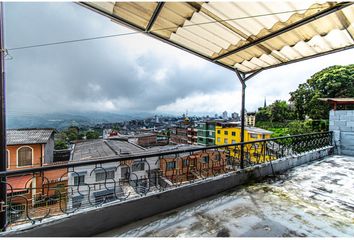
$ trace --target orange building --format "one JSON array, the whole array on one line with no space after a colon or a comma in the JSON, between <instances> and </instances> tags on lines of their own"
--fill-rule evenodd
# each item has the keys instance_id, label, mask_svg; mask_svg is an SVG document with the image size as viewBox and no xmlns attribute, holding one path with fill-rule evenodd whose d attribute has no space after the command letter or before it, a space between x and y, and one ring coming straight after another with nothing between
<instances>
[{"instance_id":1,"label":"orange building","mask_svg":"<svg viewBox=\"0 0 354 240\"><path fill-rule=\"evenodd\" d=\"M7 132L7 171L14 171L22 169L40 167L46 165L53 164L54 140L54 129L9 129ZM7 181L8 185L7 190L8 197L10 197L13 202L23 202L25 198L31 205L35 204L36 199L38 199L56 194L55 188L64 189L67 185L66 169L59 169L40 173L20 175L7 177Z\"/></svg>"},{"instance_id":2,"label":"orange building","mask_svg":"<svg viewBox=\"0 0 354 240\"><path fill-rule=\"evenodd\" d=\"M189 155L189 154L185 156L181 155L179 157L173 156L165 156L160 159L160 169L162 172L162 176L165 177L173 183L181 183L186 181L214 176L221 174L226 172L227 168L227 154L225 151L211 150L204 151L199 151Z\"/></svg>"}]
</instances>

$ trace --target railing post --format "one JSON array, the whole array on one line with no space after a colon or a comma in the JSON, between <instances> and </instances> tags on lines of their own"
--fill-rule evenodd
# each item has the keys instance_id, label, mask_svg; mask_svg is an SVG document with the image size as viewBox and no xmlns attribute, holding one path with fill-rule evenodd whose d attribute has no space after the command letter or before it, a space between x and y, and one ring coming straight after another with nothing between
<instances>
[{"instance_id":1,"label":"railing post","mask_svg":"<svg viewBox=\"0 0 354 240\"><path fill-rule=\"evenodd\" d=\"M0 60L0 118L0 171L6 171L6 126L5 119L6 121L5 112L5 71L4 56L5 50L3 34L4 34L3 13L3 4L4 3L0 2L0 55L1 53ZM4 231L6 226L6 216L7 216L5 204L7 203L6 198L6 187L7 189L6 181L6 177L0 177L0 230Z\"/></svg>"}]
</instances>

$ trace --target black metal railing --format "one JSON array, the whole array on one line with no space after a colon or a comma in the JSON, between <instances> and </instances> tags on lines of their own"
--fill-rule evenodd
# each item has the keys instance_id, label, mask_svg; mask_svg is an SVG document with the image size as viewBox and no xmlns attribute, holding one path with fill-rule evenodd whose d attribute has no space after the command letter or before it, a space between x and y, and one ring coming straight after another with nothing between
<instances>
[{"instance_id":1,"label":"black metal railing","mask_svg":"<svg viewBox=\"0 0 354 240\"><path fill-rule=\"evenodd\" d=\"M324 148L332 145L332 132L324 132L310 134L259 140L255 141L217 146L201 147L196 146L172 151L146 152L144 154L119 157L100 158L86 161L72 161L38 167L4 172L0 172L1 184L7 184L7 199L0 200L1 204L0 211L7 211L7 226L11 228L24 223L35 223L54 216L70 214L101 206L105 204L118 202L133 198L138 198L154 192L162 191L179 186L234 171L239 170L241 165L241 147L244 146L244 167L249 167L288 156L292 156L313 150Z\"/></svg>"}]
</instances>

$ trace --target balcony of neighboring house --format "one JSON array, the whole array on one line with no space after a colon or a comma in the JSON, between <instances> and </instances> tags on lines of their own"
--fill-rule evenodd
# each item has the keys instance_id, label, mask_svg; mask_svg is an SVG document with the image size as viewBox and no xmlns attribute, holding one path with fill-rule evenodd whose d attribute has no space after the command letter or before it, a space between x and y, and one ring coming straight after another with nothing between
<instances>
[{"instance_id":1,"label":"balcony of neighboring house","mask_svg":"<svg viewBox=\"0 0 354 240\"><path fill-rule=\"evenodd\" d=\"M78 147L77 152L82 160L42 167L0 173L10 178L27 174L42 176L47 173L60 170L63 174L56 180L67 184L51 184L45 180L42 185L20 183L13 185L8 183L8 191L6 203L2 205L7 217L8 224L4 236L90 236L115 229L140 219L152 216L193 202L205 197L213 195L255 179L259 180L268 176L277 176L290 168L331 154L333 149L331 132L319 133L260 140L249 142L207 147L198 146L187 146L183 149L156 151L146 151L142 149L134 149L127 143L123 143L118 141L106 142L99 140ZM86 159L85 152L90 153L91 159ZM126 148L127 154L117 150ZM240 161L243 147L244 160ZM35 191L35 197L27 193ZM101 157L103 153L108 154L111 150L109 155ZM112 219L113 215L122 217ZM55 229L67 229L59 232Z\"/></svg>"}]
</instances>

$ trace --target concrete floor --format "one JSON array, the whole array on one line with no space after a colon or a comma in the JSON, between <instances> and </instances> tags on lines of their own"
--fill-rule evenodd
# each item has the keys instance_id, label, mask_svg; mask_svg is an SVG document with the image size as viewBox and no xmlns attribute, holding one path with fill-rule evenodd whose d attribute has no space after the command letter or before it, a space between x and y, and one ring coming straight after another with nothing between
<instances>
[{"instance_id":1,"label":"concrete floor","mask_svg":"<svg viewBox=\"0 0 354 240\"><path fill-rule=\"evenodd\" d=\"M331 156L320 161L298 167L275 179L270 179L264 182L241 187L228 192L187 205L181 208L140 221L99 235L104 236L134 237L141 236L152 237L156 236L167 237L213 237L217 236L248 237L272 237L309 236L313 237L354 236L354 157L340 156Z\"/></svg>"}]
</instances>

